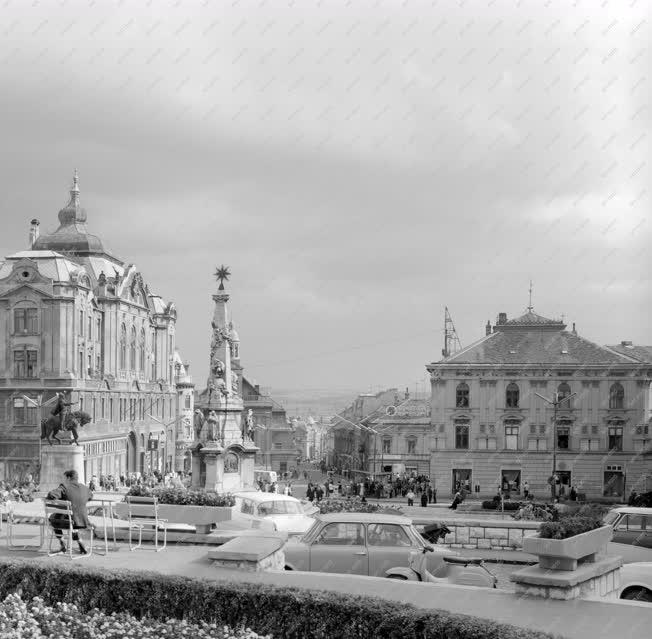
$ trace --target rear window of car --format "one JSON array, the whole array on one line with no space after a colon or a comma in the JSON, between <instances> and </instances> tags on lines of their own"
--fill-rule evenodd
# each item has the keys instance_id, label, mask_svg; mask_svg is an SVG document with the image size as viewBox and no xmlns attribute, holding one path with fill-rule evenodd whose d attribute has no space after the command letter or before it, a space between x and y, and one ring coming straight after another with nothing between
<instances>
[{"instance_id":1,"label":"rear window of car","mask_svg":"<svg viewBox=\"0 0 652 639\"><path fill-rule=\"evenodd\" d=\"M304 514L300 504L292 501L278 501L269 501L263 502L258 505L258 513L260 516L283 515L289 514L293 515L300 514Z\"/></svg>"}]
</instances>

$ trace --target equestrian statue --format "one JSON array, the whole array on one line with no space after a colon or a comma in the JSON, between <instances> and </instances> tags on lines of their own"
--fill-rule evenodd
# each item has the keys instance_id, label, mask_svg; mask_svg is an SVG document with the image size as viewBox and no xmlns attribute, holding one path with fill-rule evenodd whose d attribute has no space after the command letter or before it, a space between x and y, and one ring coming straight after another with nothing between
<instances>
[{"instance_id":1,"label":"equestrian statue","mask_svg":"<svg viewBox=\"0 0 652 639\"><path fill-rule=\"evenodd\" d=\"M91 417L88 413L81 411L70 412L69 408L74 402L64 402L64 393L57 393L57 403L51 412L51 416L41 421L41 439L47 439L48 443L52 446L51 435L60 445L63 442L57 437L57 433L62 430L71 432L75 444L79 446L77 429L91 422Z\"/></svg>"}]
</instances>

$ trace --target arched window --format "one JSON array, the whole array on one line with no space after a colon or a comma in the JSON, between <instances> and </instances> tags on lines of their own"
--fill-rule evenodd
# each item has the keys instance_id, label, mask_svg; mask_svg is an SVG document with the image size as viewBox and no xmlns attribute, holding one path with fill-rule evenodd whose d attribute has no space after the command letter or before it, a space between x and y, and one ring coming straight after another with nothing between
<instances>
[{"instance_id":1,"label":"arched window","mask_svg":"<svg viewBox=\"0 0 652 639\"><path fill-rule=\"evenodd\" d=\"M124 323L121 325L120 346L120 352L119 365L120 369L124 370L127 366L126 362L127 348L127 335L126 326Z\"/></svg>"},{"instance_id":2,"label":"arched window","mask_svg":"<svg viewBox=\"0 0 652 639\"><path fill-rule=\"evenodd\" d=\"M571 394L571 389L568 383L564 382L558 385L557 394L560 409L561 408L572 408L572 401L569 397Z\"/></svg>"},{"instance_id":3,"label":"arched window","mask_svg":"<svg viewBox=\"0 0 652 639\"><path fill-rule=\"evenodd\" d=\"M514 383L509 383L506 389L506 407L511 408L518 408L519 404L519 394L520 394L518 385Z\"/></svg>"},{"instance_id":4,"label":"arched window","mask_svg":"<svg viewBox=\"0 0 652 639\"><path fill-rule=\"evenodd\" d=\"M624 406L624 388L620 383L616 382L610 387L609 402L609 408L614 409L622 409Z\"/></svg>"},{"instance_id":5,"label":"arched window","mask_svg":"<svg viewBox=\"0 0 652 639\"><path fill-rule=\"evenodd\" d=\"M145 371L145 345L146 341L145 332L144 328L141 328L140 334L139 347L139 370L144 373Z\"/></svg>"},{"instance_id":6,"label":"arched window","mask_svg":"<svg viewBox=\"0 0 652 639\"><path fill-rule=\"evenodd\" d=\"M465 408L469 408L469 386L465 383L459 383L456 389L456 407Z\"/></svg>"},{"instance_id":7,"label":"arched window","mask_svg":"<svg viewBox=\"0 0 652 639\"><path fill-rule=\"evenodd\" d=\"M131 330L130 341L130 368L135 371L137 363L136 356L136 338L137 334L136 332L136 328L132 326Z\"/></svg>"}]
</instances>

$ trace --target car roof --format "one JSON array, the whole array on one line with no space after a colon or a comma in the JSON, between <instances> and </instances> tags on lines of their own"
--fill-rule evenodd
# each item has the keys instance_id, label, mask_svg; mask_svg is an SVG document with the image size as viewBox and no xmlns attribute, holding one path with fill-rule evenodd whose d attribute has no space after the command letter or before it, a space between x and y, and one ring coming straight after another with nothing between
<instances>
[{"instance_id":1,"label":"car roof","mask_svg":"<svg viewBox=\"0 0 652 639\"><path fill-rule=\"evenodd\" d=\"M340 513L335 513L319 514L315 517L325 522L360 523L391 523L407 525L412 523L410 519L404 516L398 515L391 515L375 513L356 513L342 512Z\"/></svg>"},{"instance_id":2,"label":"car roof","mask_svg":"<svg viewBox=\"0 0 652 639\"><path fill-rule=\"evenodd\" d=\"M611 510L610 512L624 513L635 514L641 514L652 515L652 508L648 507L619 507Z\"/></svg>"},{"instance_id":3,"label":"car roof","mask_svg":"<svg viewBox=\"0 0 652 639\"><path fill-rule=\"evenodd\" d=\"M258 491L241 491L233 494L237 497L250 499L255 502L274 501L284 501L301 502L296 498L288 495Z\"/></svg>"}]
</instances>

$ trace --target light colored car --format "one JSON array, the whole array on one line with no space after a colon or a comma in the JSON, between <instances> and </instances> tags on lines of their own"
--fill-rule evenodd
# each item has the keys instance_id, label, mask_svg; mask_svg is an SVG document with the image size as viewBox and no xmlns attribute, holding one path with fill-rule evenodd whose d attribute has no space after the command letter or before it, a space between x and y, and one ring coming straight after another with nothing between
<instances>
[{"instance_id":1,"label":"light colored car","mask_svg":"<svg viewBox=\"0 0 652 639\"><path fill-rule=\"evenodd\" d=\"M618 590L618 598L621 599L643 602L652 604L652 562L637 562L623 565L620 570L620 586Z\"/></svg>"},{"instance_id":2,"label":"light colored car","mask_svg":"<svg viewBox=\"0 0 652 639\"><path fill-rule=\"evenodd\" d=\"M645 548L652 548L652 508L638 507L631 507L627 506L613 509L606 514L603 520L605 524L612 524L614 532L612 542L644 547Z\"/></svg>"},{"instance_id":3,"label":"light colored car","mask_svg":"<svg viewBox=\"0 0 652 639\"><path fill-rule=\"evenodd\" d=\"M307 514L303 502L293 497L281 494L256 491L245 491L235 493L236 507L232 516L233 520L242 522L253 528L257 528L287 532L289 536L302 535L308 531L315 522L315 519Z\"/></svg>"},{"instance_id":4,"label":"light colored car","mask_svg":"<svg viewBox=\"0 0 652 639\"><path fill-rule=\"evenodd\" d=\"M389 569L399 566L408 566L410 550L422 551L426 546L432 547L421 536L409 518L395 515L356 513L330 513L316 516L314 526L300 539L289 539L285 546L286 570L294 570L352 574L385 577ZM428 558L428 570L434 574L440 574L445 568L443 556L457 556L456 552L440 546L434 546Z\"/></svg>"}]
</instances>

